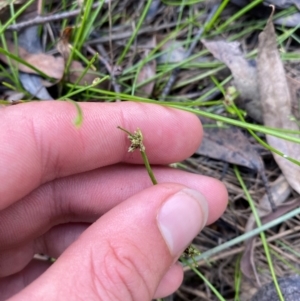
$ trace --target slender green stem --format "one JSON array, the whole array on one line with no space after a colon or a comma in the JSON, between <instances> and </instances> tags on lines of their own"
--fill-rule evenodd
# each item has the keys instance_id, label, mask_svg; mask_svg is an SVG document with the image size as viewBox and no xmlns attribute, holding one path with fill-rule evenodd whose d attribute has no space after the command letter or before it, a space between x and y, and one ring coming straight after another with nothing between
<instances>
[{"instance_id":1,"label":"slender green stem","mask_svg":"<svg viewBox=\"0 0 300 301\"><path fill-rule=\"evenodd\" d=\"M243 234L235 238L205 252L197 256L195 256L194 260L198 261L202 260L206 260L210 258L212 256L222 251L229 249L229 248L238 244L248 239L261 233L262 232L267 230L282 223L287 220L292 218L300 214L300 208L297 208L292 211L281 216L281 217L274 220L265 224L260 227L256 228L249 232Z\"/></svg>"},{"instance_id":2,"label":"slender green stem","mask_svg":"<svg viewBox=\"0 0 300 301\"><path fill-rule=\"evenodd\" d=\"M30 64L16 55L3 48L0 47L0 54L3 54L7 56L7 57L12 59L22 64L35 71L40 75L46 78L47 79L51 80L51 78L34 66ZM0 34L1 38L3 37Z\"/></svg>"},{"instance_id":3,"label":"slender green stem","mask_svg":"<svg viewBox=\"0 0 300 301\"><path fill-rule=\"evenodd\" d=\"M137 148L140 150L144 164L147 170L149 176L154 186L155 185L157 184L157 181L152 170L147 156L145 151L145 147L143 144L143 136L141 130L139 129L133 133L132 133L125 129L119 126L117 128L123 131L128 134L128 139L130 140L131 144L128 151L131 152L137 149Z\"/></svg>"},{"instance_id":4,"label":"slender green stem","mask_svg":"<svg viewBox=\"0 0 300 301\"><path fill-rule=\"evenodd\" d=\"M7 21L3 26L1 23L0 21L0 36L2 35L9 25L21 15L35 0L29 0Z\"/></svg>"},{"instance_id":5,"label":"slender green stem","mask_svg":"<svg viewBox=\"0 0 300 301\"><path fill-rule=\"evenodd\" d=\"M98 57L98 53L96 53L88 63L86 67L81 74L77 79L74 84L72 88L68 91L68 93L72 93L75 88L80 82L86 74L89 70L90 72L90 68Z\"/></svg>"},{"instance_id":6,"label":"slender green stem","mask_svg":"<svg viewBox=\"0 0 300 301\"><path fill-rule=\"evenodd\" d=\"M235 267L235 278L234 276L235 282L235 286L234 284L235 290L235 294L234 301L240 301L239 297L241 285L241 280L242 276L240 266L241 255L240 254L236 262Z\"/></svg>"},{"instance_id":7,"label":"slender green stem","mask_svg":"<svg viewBox=\"0 0 300 301\"><path fill-rule=\"evenodd\" d=\"M155 185L157 184L157 181L152 170L147 156L145 151L141 151L141 156L142 154L143 161L147 170L149 176L154 186Z\"/></svg>"},{"instance_id":8,"label":"slender green stem","mask_svg":"<svg viewBox=\"0 0 300 301\"><path fill-rule=\"evenodd\" d=\"M227 19L227 21L222 24L217 30L217 31L215 32L220 33L230 24L234 22L234 20L238 19L240 17L257 5L261 3L264 0L257 0L248 4L248 5L244 7L231 17Z\"/></svg>"},{"instance_id":9,"label":"slender green stem","mask_svg":"<svg viewBox=\"0 0 300 301\"><path fill-rule=\"evenodd\" d=\"M121 64L129 49L137 35L138 31L139 33L140 27L141 27L149 9L151 4L152 4L152 0L148 0L141 16L139 19L139 21L132 35L126 45L123 51L118 60L117 64L119 65Z\"/></svg>"},{"instance_id":10,"label":"slender green stem","mask_svg":"<svg viewBox=\"0 0 300 301\"><path fill-rule=\"evenodd\" d=\"M62 100L63 100L68 98L72 96L80 93L98 85L102 82L108 79L109 77L110 76L106 76L101 79L95 79L93 83L91 85L85 86L76 90L71 93L69 93L57 99ZM73 85L69 85L72 87L73 87Z\"/></svg>"},{"instance_id":11,"label":"slender green stem","mask_svg":"<svg viewBox=\"0 0 300 301\"><path fill-rule=\"evenodd\" d=\"M279 297L280 301L284 301L284 298L281 291L276 275L272 261L269 248L268 245L264 232L261 232L260 234L265 253L269 267L271 273L275 288ZM238 166L234 166L234 171L237 178L244 192L250 206L257 225L258 227L262 226L260 218L255 207L255 205L249 192L241 176L237 167Z\"/></svg>"},{"instance_id":12,"label":"slender green stem","mask_svg":"<svg viewBox=\"0 0 300 301\"><path fill-rule=\"evenodd\" d=\"M183 257L182 259L183 263L190 266L190 267L199 277L216 296L220 301L227 301L224 298L217 290L209 281L202 273L186 260Z\"/></svg>"},{"instance_id":13,"label":"slender green stem","mask_svg":"<svg viewBox=\"0 0 300 301\"><path fill-rule=\"evenodd\" d=\"M218 18L225 8L226 8L227 4L231 1L229 0L223 0L221 4L219 6L217 10L210 21L205 25L205 32L209 31L215 23Z\"/></svg>"}]
</instances>

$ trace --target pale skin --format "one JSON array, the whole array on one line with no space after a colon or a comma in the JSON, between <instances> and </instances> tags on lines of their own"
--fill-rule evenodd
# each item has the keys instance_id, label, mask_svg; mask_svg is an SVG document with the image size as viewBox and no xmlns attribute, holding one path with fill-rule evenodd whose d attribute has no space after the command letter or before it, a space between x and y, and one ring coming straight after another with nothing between
<instances>
[{"instance_id":1,"label":"pale skin","mask_svg":"<svg viewBox=\"0 0 300 301\"><path fill-rule=\"evenodd\" d=\"M223 212L227 204L227 193L223 184L215 179L168 168L167 164L180 161L188 157L197 149L202 137L202 127L197 117L188 113L155 105L125 102L109 104L103 103L81 103L84 119L82 126L78 129L71 123L77 112L72 104L64 102L34 102L0 109L0 300L91 300L149 300L171 294L180 286L183 276L182 268L177 261L181 253L202 228L216 220ZM121 126L132 132L138 128L142 129L147 155L159 184L153 186L144 167L139 152L127 153L129 142L125 134L116 127ZM43 253L59 259L53 264L31 259L35 253ZM171 204L176 204L182 215L177 213Z\"/></svg>"}]
</instances>

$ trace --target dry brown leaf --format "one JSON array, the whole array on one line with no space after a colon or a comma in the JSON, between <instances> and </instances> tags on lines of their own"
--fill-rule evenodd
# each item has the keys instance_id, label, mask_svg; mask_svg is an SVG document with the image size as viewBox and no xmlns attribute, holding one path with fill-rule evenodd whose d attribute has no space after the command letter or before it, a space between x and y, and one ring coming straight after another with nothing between
<instances>
[{"instance_id":1,"label":"dry brown leaf","mask_svg":"<svg viewBox=\"0 0 300 301\"><path fill-rule=\"evenodd\" d=\"M240 43L235 41L236 42L228 42L223 40L215 41L210 41L202 40L202 42L207 49L212 53L214 57L224 63L229 68L232 73L236 87L244 98L249 99L259 99L259 95L257 89L255 89L257 86L257 75L256 66L255 62L251 61L245 59L243 54L240 48Z\"/></svg>"},{"instance_id":2,"label":"dry brown leaf","mask_svg":"<svg viewBox=\"0 0 300 301\"><path fill-rule=\"evenodd\" d=\"M277 207L279 206L286 201L292 190L288 183L283 175L281 175L273 182L270 188L270 192L271 192L275 203ZM268 196L266 193L260 200L257 208L257 212L260 217L262 217L268 214L272 211L271 208L270 203L268 200ZM248 219L247 223L245 227L245 232L248 232L255 228L255 219L253 215L254 214L251 214Z\"/></svg>"},{"instance_id":3,"label":"dry brown leaf","mask_svg":"<svg viewBox=\"0 0 300 301\"><path fill-rule=\"evenodd\" d=\"M231 127L223 128L219 127L213 122L206 118L201 117L201 121L204 127L204 133L202 142L196 153L212 158L220 160L237 165L244 166L257 171L264 171L264 166L263 161L257 152L251 144L248 139L239 128L235 127ZM210 125L210 127L205 128L206 123ZM211 127L214 123L216 127Z\"/></svg>"},{"instance_id":4,"label":"dry brown leaf","mask_svg":"<svg viewBox=\"0 0 300 301\"><path fill-rule=\"evenodd\" d=\"M257 63L258 75L258 82L261 102L263 108L264 124L269 127L273 127L278 128L299 131L297 123L291 120L292 114L292 99L283 65L281 61L277 47L275 30L270 17L264 30L259 36L258 59ZM300 193L300 166L295 164L276 154L273 154L276 161L285 177L293 189ZM267 140L270 145L281 152L286 156L299 160L300 158L300 145L289 141L287 141L267 134Z\"/></svg>"},{"instance_id":5,"label":"dry brown leaf","mask_svg":"<svg viewBox=\"0 0 300 301\"><path fill-rule=\"evenodd\" d=\"M247 112L252 118L261 123L263 123L263 119L262 112L259 95L257 84L257 75L256 64L254 60L250 61L244 58L244 54L242 52L240 48L240 43L236 42L228 42L223 40L215 41L210 41L202 40L202 42L205 46L212 54L214 57L224 63L230 70L233 76L234 80L234 84L236 88L239 92L241 96L241 105Z\"/></svg>"},{"instance_id":6,"label":"dry brown leaf","mask_svg":"<svg viewBox=\"0 0 300 301\"><path fill-rule=\"evenodd\" d=\"M18 52L18 56L28 63L35 67L48 76L52 78L60 80L62 78L64 71L64 61L62 57L55 57L51 55L40 53L33 54L29 53L23 48L19 47ZM28 67L13 60L11 60L13 65L21 71L26 72L24 73L38 74L37 72ZM12 53L16 53L15 46L12 42L7 41L8 51ZM8 59L6 55L0 54L0 58L3 62L8 63Z\"/></svg>"},{"instance_id":7,"label":"dry brown leaf","mask_svg":"<svg viewBox=\"0 0 300 301\"><path fill-rule=\"evenodd\" d=\"M156 73L156 61L157 60L153 59L152 60L146 63L141 69L138 75L137 82L137 84L141 84L147 80L154 77ZM155 86L155 82L153 79L152 81L145 84L138 89L139 93L136 94L140 95L144 97L148 97L152 94L154 86ZM156 47L156 38L154 35L151 41L149 41L146 45L142 46L145 47L144 54L143 52L142 58L146 58L150 53L153 48Z\"/></svg>"},{"instance_id":8,"label":"dry brown leaf","mask_svg":"<svg viewBox=\"0 0 300 301\"><path fill-rule=\"evenodd\" d=\"M84 72L85 68L79 61L72 61L69 72L69 81L72 83L76 83L79 78L82 74ZM95 72L90 69L89 69L87 73L82 77L78 84L83 85L90 85L93 83L94 79L98 77L95 73Z\"/></svg>"}]
</instances>

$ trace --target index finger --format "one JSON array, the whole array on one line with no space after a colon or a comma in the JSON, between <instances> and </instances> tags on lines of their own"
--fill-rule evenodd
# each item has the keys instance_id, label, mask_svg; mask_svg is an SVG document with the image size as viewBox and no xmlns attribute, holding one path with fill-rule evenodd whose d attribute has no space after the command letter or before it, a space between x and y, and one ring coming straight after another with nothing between
<instances>
[{"instance_id":1,"label":"index finger","mask_svg":"<svg viewBox=\"0 0 300 301\"><path fill-rule=\"evenodd\" d=\"M139 127L143 132L146 151L151 164L166 164L182 160L192 154L199 144L202 132L201 125L198 118L189 113L156 105L129 102L109 103L80 103L83 113L83 125L77 129L72 122L76 114L75 106L66 102L58 101L54 102L33 102L5 108L0 110L0 146L0 196L0 210L24 196L43 183L61 177L91 170L120 162L142 163L139 152L127 153L129 142L126 135L116 127L121 126L133 132Z\"/></svg>"}]
</instances>

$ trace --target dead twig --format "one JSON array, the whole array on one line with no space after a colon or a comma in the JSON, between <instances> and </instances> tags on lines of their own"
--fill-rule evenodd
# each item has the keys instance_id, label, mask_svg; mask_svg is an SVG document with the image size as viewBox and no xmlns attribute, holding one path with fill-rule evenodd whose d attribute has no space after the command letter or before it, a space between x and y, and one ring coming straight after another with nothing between
<instances>
[{"instance_id":1,"label":"dead twig","mask_svg":"<svg viewBox=\"0 0 300 301\"><path fill-rule=\"evenodd\" d=\"M55 14L47 16L41 16L39 15L32 19L22 22L14 24L11 25L7 27L7 30L14 31L19 31L22 29L36 25L44 24L49 22L56 21L69 18L74 17L80 14L83 8L79 8L72 11L69 11ZM96 8L103 3L97 2L92 5L92 8ZM104 3L106 3L110 0L105 0Z\"/></svg>"}]
</instances>

